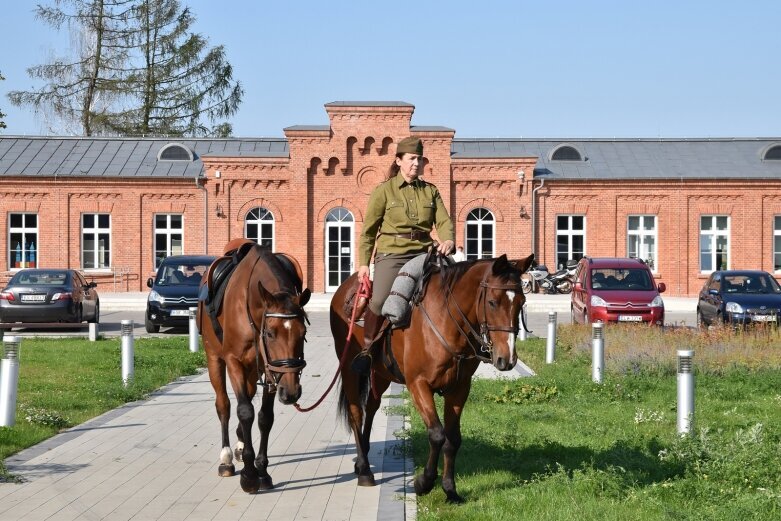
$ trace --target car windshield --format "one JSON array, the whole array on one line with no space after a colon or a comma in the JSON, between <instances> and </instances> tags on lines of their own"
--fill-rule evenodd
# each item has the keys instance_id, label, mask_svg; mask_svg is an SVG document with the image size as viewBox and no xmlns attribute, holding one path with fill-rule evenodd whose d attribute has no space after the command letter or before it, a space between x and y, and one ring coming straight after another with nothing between
<instances>
[{"instance_id":1,"label":"car windshield","mask_svg":"<svg viewBox=\"0 0 781 521\"><path fill-rule=\"evenodd\" d=\"M65 284L68 278L67 272L61 271L23 271L16 274L9 283L11 285L27 285L50 286L61 286Z\"/></svg>"},{"instance_id":2,"label":"car windshield","mask_svg":"<svg viewBox=\"0 0 781 521\"><path fill-rule=\"evenodd\" d=\"M592 269L591 274L591 282L593 290L650 290L654 289L652 281L648 270L644 269L603 268L599 269Z\"/></svg>"},{"instance_id":3,"label":"car windshield","mask_svg":"<svg viewBox=\"0 0 781 521\"><path fill-rule=\"evenodd\" d=\"M781 288L775 279L768 274L764 273L758 274L725 274L722 279L722 292L731 294L736 293L740 294L757 293L781 293Z\"/></svg>"},{"instance_id":4,"label":"car windshield","mask_svg":"<svg viewBox=\"0 0 781 521\"><path fill-rule=\"evenodd\" d=\"M156 284L160 286L172 286L176 285L197 286L199 285L210 264L189 264L167 263L162 266L158 274Z\"/></svg>"}]
</instances>

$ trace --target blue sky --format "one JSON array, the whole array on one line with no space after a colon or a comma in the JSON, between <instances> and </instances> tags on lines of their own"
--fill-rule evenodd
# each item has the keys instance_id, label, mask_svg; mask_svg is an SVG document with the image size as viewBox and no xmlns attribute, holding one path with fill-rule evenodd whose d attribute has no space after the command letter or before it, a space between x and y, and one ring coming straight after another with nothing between
<instances>
[{"instance_id":1,"label":"blue sky","mask_svg":"<svg viewBox=\"0 0 781 521\"><path fill-rule=\"evenodd\" d=\"M765 137L781 135L778 95L780 91L781 1L657 0L650 2L610 1L425 1L285 1L183 0L198 17L194 30L208 37L212 45L222 44L245 91L244 102L232 120L235 136L282 136L284 127L299 124L328 124L323 104L340 100L401 100L416 105L412 124L454 127L457 137ZM0 71L7 79L0 83L0 109L7 114L5 134L48 134L48 128L28 109L13 108L5 96L8 91L39 86L26 76L25 68L44 62L50 54L66 54L69 38L66 32L56 33L33 17L34 0L4 1Z\"/></svg>"}]
</instances>

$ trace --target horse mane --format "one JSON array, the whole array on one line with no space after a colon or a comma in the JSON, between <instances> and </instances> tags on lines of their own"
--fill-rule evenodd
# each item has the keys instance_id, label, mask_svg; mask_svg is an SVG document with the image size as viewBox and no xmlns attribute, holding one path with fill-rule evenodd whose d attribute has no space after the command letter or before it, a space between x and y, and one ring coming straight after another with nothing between
<instances>
[{"instance_id":1,"label":"horse mane","mask_svg":"<svg viewBox=\"0 0 781 521\"><path fill-rule=\"evenodd\" d=\"M275 289L269 288L265 288L272 293L279 304L283 305L285 313L296 313L308 317L303 308L293 301L293 297L299 293L297 288L298 278L294 270L291 274L290 266L282 262L279 257L266 248L256 245L254 248L265 265L271 276L277 280L279 284L279 288Z\"/></svg>"},{"instance_id":2,"label":"horse mane","mask_svg":"<svg viewBox=\"0 0 781 521\"><path fill-rule=\"evenodd\" d=\"M492 258L490 259L484 259L465 261L443 266L440 271L440 275L443 287L448 287L452 289L457 281L470 269L477 264L482 263L492 263L498 259ZM505 283L511 281L519 284L521 271L512 264L508 262L507 268L498 274L496 274L499 278L501 282Z\"/></svg>"}]
</instances>

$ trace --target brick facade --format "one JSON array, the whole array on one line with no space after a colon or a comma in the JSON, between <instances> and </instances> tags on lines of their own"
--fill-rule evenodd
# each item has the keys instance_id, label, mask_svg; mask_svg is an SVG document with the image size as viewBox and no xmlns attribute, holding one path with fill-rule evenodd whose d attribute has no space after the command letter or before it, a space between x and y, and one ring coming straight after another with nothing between
<instances>
[{"instance_id":1,"label":"brick facade","mask_svg":"<svg viewBox=\"0 0 781 521\"><path fill-rule=\"evenodd\" d=\"M184 215L184 252L218 254L227 241L243 236L246 213L254 207L266 207L274 216L275 250L292 254L302 263L308 287L317 292L326 291L326 215L335 208L346 208L354 218L351 251L355 252L369 193L383 178L394 157L396 142L410 134L422 138L425 147L424 178L438 186L455 224L457 244L464 244L467 214L476 208L489 209L495 220L494 252L518 258L536 250L537 259L551 267L556 266L556 220L558 215L585 215L586 253L591 256L627 256L627 216L640 214L656 216L658 253L655 271L658 281L665 281L669 295L695 295L706 277L699 267L700 216L727 214L730 218L729 268L758 268L774 273L774 217L781 214L781 178L742 179L738 171L732 178L662 179L547 179L543 185L535 172L540 155L460 157L452 152L455 131L442 127L418 127L411 125L414 106L401 103L327 104L328 126L285 128L288 156L216 153L201 154L202 172L197 181L191 177L138 178L122 176L31 176L22 171L0 175L0 196L4 233L0 238L4 259L0 264L0 281L8 280L17 267L9 264L9 214L25 212L38 214L38 267L81 267L81 214L86 213L111 213L111 268L103 270L84 270L88 278L98 282L100 291L143 291L147 277L154 275L154 214L177 213ZM536 216L536 248L531 244ZM531 191L538 188L534 205Z\"/></svg>"}]
</instances>

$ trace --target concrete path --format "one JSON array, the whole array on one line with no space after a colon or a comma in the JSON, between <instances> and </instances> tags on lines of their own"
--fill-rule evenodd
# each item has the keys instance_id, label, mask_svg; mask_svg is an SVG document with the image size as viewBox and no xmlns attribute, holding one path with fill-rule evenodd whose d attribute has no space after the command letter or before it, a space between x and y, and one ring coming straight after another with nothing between
<instances>
[{"instance_id":1,"label":"concrete path","mask_svg":"<svg viewBox=\"0 0 781 521\"><path fill-rule=\"evenodd\" d=\"M0 517L3 521L55 519L61 521L72 519L257 520L402 520L415 518L415 493L405 488L414 470L394 432L404 427L402 418L385 416L385 407L400 404L401 386L392 386L374 422L370 458L378 485L372 488L358 487L353 472L355 446L343 423L336 416L337 393L333 390L322 404L310 413L298 413L294 408L275 403L276 416L270 444L270 472L277 488L254 495L244 494L239 485L239 477L218 478L217 470L220 447L219 423L214 410L214 394L206 374L175 381L145 401L125 405L5 460L9 471L25 480L22 484L0 483ZM319 398L329 384L337 366L326 312L310 312L311 323L306 350L308 365L301 380L305 392L300 403L305 407ZM235 401L232 396L232 444L235 422ZM255 429L252 436L257 445L258 433Z\"/></svg>"}]
</instances>

